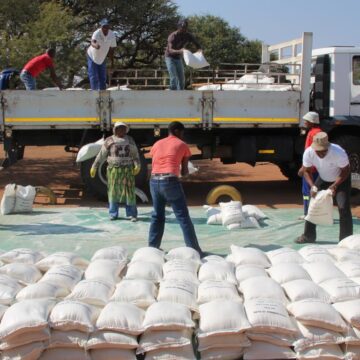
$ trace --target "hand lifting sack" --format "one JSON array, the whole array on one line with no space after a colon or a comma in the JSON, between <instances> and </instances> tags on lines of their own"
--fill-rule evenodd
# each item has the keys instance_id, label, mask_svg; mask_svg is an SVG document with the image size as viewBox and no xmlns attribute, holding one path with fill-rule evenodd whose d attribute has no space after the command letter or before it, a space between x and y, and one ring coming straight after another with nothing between
<instances>
[{"instance_id":1,"label":"hand lifting sack","mask_svg":"<svg viewBox=\"0 0 360 360\"><path fill-rule=\"evenodd\" d=\"M323 190L318 192L315 198L311 198L310 202L307 217L306 215L305 220L317 225L333 225L333 198L331 190L327 189L328 190Z\"/></svg>"},{"instance_id":2,"label":"hand lifting sack","mask_svg":"<svg viewBox=\"0 0 360 360\"><path fill-rule=\"evenodd\" d=\"M206 60L202 51L198 51L194 53L193 53L188 50L184 49L183 53L183 57L186 65L195 69L198 69L209 66L209 64Z\"/></svg>"},{"instance_id":3,"label":"hand lifting sack","mask_svg":"<svg viewBox=\"0 0 360 360\"><path fill-rule=\"evenodd\" d=\"M2 216L3 215L5 215L13 213L15 208L16 194L16 184L9 184L5 186L5 188L1 202L0 208Z\"/></svg>"},{"instance_id":4,"label":"hand lifting sack","mask_svg":"<svg viewBox=\"0 0 360 360\"><path fill-rule=\"evenodd\" d=\"M82 162L95 157L100 152L101 148L104 143L105 140L106 139L102 138L97 141L96 142L87 144L81 147L77 155L76 162Z\"/></svg>"}]
</instances>

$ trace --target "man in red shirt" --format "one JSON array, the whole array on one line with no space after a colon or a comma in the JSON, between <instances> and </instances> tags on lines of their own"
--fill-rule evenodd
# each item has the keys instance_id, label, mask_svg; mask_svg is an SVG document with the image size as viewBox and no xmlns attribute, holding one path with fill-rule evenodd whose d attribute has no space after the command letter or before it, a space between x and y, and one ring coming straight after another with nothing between
<instances>
[{"instance_id":1,"label":"man in red shirt","mask_svg":"<svg viewBox=\"0 0 360 360\"><path fill-rule=\"evenodd\" d=\"M203 253L198 242L193 224L188 211L185 195L181 184L179 180L180 170L183 177L189 174L188 163L191 153L189 147L183 140L185 127L181 122L176 121L169 124L168 130L170 136L155 143L151 150L152 160L152 173L150 183L150 189L154 207L152 215L149 233L149 246L157 248L160 248L165 226L165 210L166 204L170 204L181 227L186 245L198 251L202 257Z\"/></svg>"},{"instance_id":2,"label":"man in red shirt","mask_svg":"<svg viewBox=\"0 0 360 360\"><path fill-rule=\"evenodd\" d=\"M314 112L307 112L303 118L305 128L309 130L306 137L305 146L305 150L312 145L314 136L318 133L322 131L319 125L320 122L318 113ZM310 200L310 187L308 183L303 175L304 171L303 166L299 171L299 176L302 176L302 189L304 209L304 214L300 219L304 219L307 214ZM313 168L312 172L314 182L318 176L318 174L315 168Z\"/></svg>"},{"instance_id":3,"label":"man in red shirt","mask_svg":"<svg viewBox=\"0 0 360 360\"><path fill-rule=\"evenodd\" d=\"M53 59L56 53L54 49L48 49L44 54L37 56L32 59L25 65L20 74L20 78L25 86L26 90L36 90L36 77L42 72L47 69L51 70L50 71L50 75L54 83L62 90L62 85L55 72L54 67Z\"/></svg>"}]
</instances>

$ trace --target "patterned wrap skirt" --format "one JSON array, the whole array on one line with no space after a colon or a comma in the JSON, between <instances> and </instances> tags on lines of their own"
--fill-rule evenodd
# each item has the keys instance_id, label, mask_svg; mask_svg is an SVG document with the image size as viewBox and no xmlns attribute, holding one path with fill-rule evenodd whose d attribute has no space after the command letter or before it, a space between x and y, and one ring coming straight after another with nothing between
<instances>
[{"instance_id":1,"label":"patterned wrap skirt","mask_svg":"<svg viewBox=\"0 0 360 360\"><path fill-rule=\"evenodd\" d=\"M133 166L110 167L108 166L107 170L108 192L108 198L109 202L115 202L124 204L129 205L136 205L135 184L135 177L133 173Z\"/></svg>"}]
</instances>

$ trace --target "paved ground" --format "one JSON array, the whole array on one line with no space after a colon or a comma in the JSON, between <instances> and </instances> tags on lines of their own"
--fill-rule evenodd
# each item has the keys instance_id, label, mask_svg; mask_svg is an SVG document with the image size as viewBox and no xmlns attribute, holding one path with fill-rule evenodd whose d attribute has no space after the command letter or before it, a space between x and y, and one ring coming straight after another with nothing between
<instances>
[{"instance_id":1,"label":"paved ground","mask_svg":"<svg viewBox=\"0 0 360 360\"><path fill-rule=\"evenodd\" d=\"M299 184L289 182L280 172L276 166L266 163L260 163L254 167L244 164L224 165L217 161L203 161L195 162L200 168L200 172L183 182L189 205L203 205L208 191L215 186L221 184L229 184L235 186L242 194L245 203L271 208L287 208L302 207L301 193ZM58 197L58 203L64 206L74 207L85 206L106 206L106 204L93 198L91 194L87 194L81 180L79 169L75 162L75 155L64 152L63 147L28 147L25 151L24 159L11 167L0 171L0 197L5 185L12 182L24 185L48 186L53 189ZM360 216L360 193L352 197L353 211L354 216ZM42 206L47 203L47 199L43 197L36 197L36 206ZM4 157L0 149L0 159Z\"/></svg>"}]
</instances>

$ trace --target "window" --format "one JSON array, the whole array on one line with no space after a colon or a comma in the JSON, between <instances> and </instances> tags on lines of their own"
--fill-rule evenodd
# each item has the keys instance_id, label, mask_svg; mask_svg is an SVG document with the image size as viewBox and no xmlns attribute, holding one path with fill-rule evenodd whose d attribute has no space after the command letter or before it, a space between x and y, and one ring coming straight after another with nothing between
<instances>
[{"instance_id":1,"label":"window","mask_svg":"<svg viewBox=\"0 0 360 360\"><path fill-rule=\"evenodd\" d=\"M353 66L352 70L353 74L353 84L356 85L360 85L360 56L354 56L353 59Z\"/></svg>"}]
</instances>

